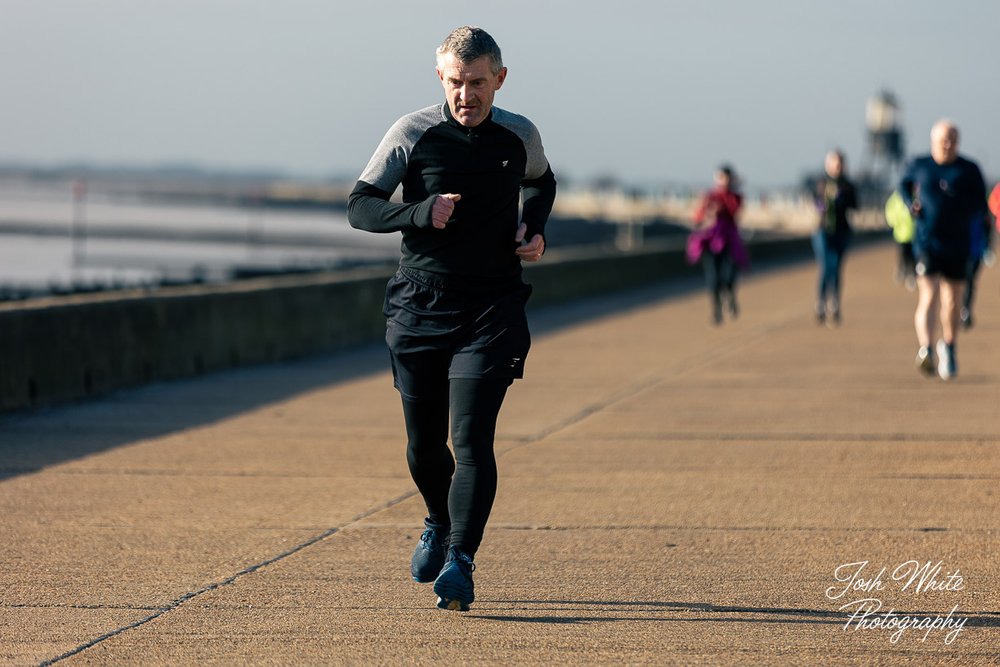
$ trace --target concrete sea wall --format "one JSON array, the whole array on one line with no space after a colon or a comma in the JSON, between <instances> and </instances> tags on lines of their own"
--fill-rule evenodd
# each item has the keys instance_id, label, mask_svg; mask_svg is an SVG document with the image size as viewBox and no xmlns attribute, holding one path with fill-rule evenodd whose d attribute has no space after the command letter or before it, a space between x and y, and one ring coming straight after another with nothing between
<instances>
[{"instance_id":1,"label":"concrete sea wall","mask_svg":"<svg viewBox=\"0 0 1000 667\"><path fill-rule=\"evenodd\" d=\"M381 339L385 329L381 311L385 282L395 268L384 266L339 272L254 279L225 284L163 288L153 291L130 291L38 299L0 305L0 412L32 409L86 398L150 382L180 378L245 365L279 361L342 350ZM534 285L533 306L615 291L700 271L684 260L682 239L646 243L640 250L625 252L601 248L573 248L548 252L543 262L527 266L524 279ZM752 242L750 251L755 262L806 257L810 251L808 238L790 237ZM871 238L886 238L881 232Z\"/></svg>"}]
</instances>

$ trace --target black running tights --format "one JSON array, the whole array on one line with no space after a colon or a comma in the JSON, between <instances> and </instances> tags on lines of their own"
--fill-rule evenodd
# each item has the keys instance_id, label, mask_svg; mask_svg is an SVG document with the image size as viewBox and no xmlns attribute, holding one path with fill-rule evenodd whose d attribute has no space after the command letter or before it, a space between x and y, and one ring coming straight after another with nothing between
<instances>
[{"instance_id":1,"label":"black running tights","mask_svg":"<svg viewBox=\"0 0 1000 667\"><path fill-rule=\"evenodd\" d=\"M703 256L703 266L707 285L712 296L713 304L717 314L721 314L722 302L723 295L727 295L731 303L735 302L734 288L737 275L737 269L727 250L716 254L707 252Z\"/></svg>"},{"instance_id":2,"label":"black running tights","mask_svg":"<svg viewBox=\"0 0 1000 667\"><path fill-rule=\"evenodd\" d=\"M407 456L410 473L427 506L429 523L438 527L450 529L450 544L471 555L475 554L480 544L496 493L497 471L494 449L494 440L498 414L510 381L506 379L462 379L449 380L448 394L437 398L417 401L402 399L408 439ZM454 459L447 443L449 412L451 417L451 432Z\"/></svg>"}]
</instances>

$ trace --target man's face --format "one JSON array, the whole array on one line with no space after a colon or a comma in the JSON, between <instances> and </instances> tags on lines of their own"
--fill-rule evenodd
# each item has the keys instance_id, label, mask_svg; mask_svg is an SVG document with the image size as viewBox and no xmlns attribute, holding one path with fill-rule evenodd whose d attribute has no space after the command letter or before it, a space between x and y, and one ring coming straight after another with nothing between
<instances>
[{"instance_id":1,"label":"man's face","mask_svg":"<svg viewBox=\"0 0 1000 667\"><path fill-rule=\"evenodd\" d=\"M447 102L452 115L464 127L475 127L484 121L490 113L496 91L502 86L507 70L503 67L496 75L492 71L490 58L483 56L469 63L460 62L453 53L446 53L438 58L438 65L436 70L444 88Z\"/></svg>"},{"instance_id":2,"label":"man's face","mask_svg":"<svg viewBox=\"0 0 1000 667\"><path fill-rule=\"evenodd\" d=\"M958 134L957 129L953 126L944 124L934 126L931 135L931 153L933 160L939 164L949 164L957 159L958 149Z\"/></svg>"},{"instance_id":3,"label":"man's face","mask_svg":"<svg viewBox=\"0 0 1000 667\"><path fill-rule=\"evenodd\" d=\"M837 153L829 153L825 159L825 170L828 176L835 179L840 177L843 170L843 166L841 158Z\"/></svg>"}]
</instances>

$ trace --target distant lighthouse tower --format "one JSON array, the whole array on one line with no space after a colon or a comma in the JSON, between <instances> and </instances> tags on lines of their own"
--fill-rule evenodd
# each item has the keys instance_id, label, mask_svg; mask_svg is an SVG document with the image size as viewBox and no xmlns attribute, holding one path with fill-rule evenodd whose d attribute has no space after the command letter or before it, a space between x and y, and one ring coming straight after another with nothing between
<instances>
[{"instance_id":1,"label":"distant lighthouse tower","mask_svg":"<svg viewBox=\"0 0 1000 667\"><path fill-rule=\"evenodd\" d=\"M889 90L883 90L868 100L866 106L867 145L865 164L865 170L873 187L887 193L892 189L901 167L904 155L904 135L900 123L900 111L896 98Z\"/></svg>"}]
</instances>

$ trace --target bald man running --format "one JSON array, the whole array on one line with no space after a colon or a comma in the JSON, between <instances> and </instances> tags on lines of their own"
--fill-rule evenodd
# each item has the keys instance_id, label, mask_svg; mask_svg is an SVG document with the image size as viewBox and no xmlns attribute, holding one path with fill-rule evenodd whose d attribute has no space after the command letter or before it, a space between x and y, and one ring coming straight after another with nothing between
<instances>
[{"instance_id":1,"label":"bald man running","mask_svg":"<svg viewBox=\"0 0 1000 667\"><path fill-rule=\"evenodd\" d=\"M966 266L970 259L973 243L973 224L977 224L985 213L986 195L985 183L978 165L958 154L959 130L950 120L940 120L931 129L931 154L919 157L909 164L901 180L899 191L914 217L915 231L913 242L919 295L914 321L919 347L916 362L919 369L930 376L936 372L945 381L957 375L956 345ZM936 346L937 360L930 347L935 327L934 305L939 302L938 318L941 325L941 336Z\"/></svg>"}]
</instances>

